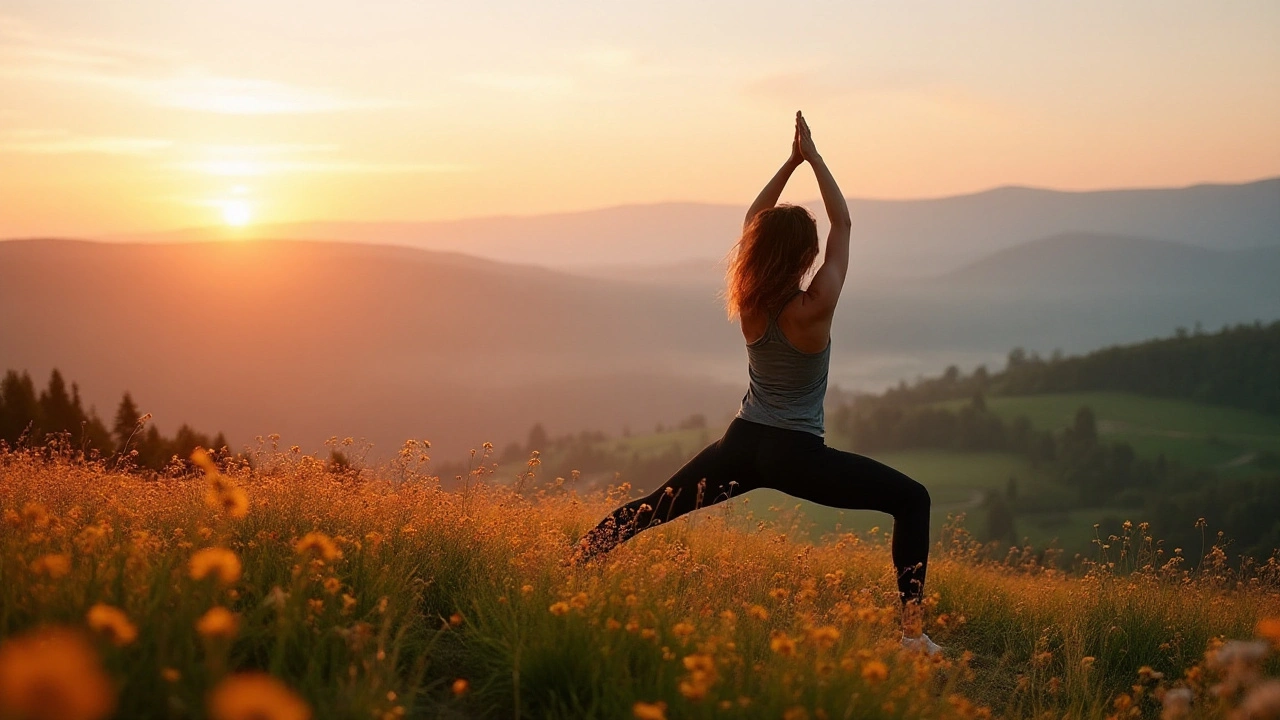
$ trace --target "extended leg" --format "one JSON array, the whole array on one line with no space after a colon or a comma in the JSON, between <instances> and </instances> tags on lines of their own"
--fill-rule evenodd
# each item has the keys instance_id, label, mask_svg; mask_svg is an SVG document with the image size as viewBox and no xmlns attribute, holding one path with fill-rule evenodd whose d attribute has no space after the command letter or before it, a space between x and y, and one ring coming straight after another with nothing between
<instances>
[{"instance_id":1,"label":"extended leg","mask_svg":"<svg viewBox=\"0 0 1280 720\"><path fill-rule=\"evenodd\" d=\"M720 502L745 491L739 487L737 475L731 468L739 464L725 448L723 438L705 448L679 470L668 480L647 496L628 503L618 508L584 536L579 547L579 559L586 559L605 552L643 530L660 523L667 522L698 508Z\"/></svg>"}]
</instances>

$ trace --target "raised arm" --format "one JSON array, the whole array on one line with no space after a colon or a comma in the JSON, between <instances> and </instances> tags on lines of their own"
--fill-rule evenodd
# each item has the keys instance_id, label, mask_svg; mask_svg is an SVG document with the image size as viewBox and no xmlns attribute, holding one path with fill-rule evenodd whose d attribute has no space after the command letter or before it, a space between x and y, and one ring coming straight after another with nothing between
<instances>
[{"instance_id":1,"label":"raised arm","mask_svg":"<svg viewBox=\"0 0 1280 720\"><path fill-rule=\"evenodd\" d=\"M791 155L761 191L750 207L744 219L744 230L759 212L774 207L794 170L804 162L799 146L800 132L798 124L793 141Z\"/></svg>"},{"instance_id":2,"label":"raised arm","mask_svg":"<svg viewBox=\"0 0 1280 720\"><path fill-rule=\"evenodd\" d=\"M799 149L803 157L812 167L816 177L830 225L823 262L807 290L808 299L815 309L824 314L833 314L848 271L851 221L847 203L831 172L817 151L807 121L797 111L797 128Z\"/></svg>"}]
</instances>

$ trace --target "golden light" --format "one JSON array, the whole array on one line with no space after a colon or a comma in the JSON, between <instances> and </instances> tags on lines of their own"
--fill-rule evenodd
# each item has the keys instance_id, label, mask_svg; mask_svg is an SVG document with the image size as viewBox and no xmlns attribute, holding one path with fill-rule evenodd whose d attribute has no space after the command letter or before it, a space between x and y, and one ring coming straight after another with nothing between
<instances>
[{"instance_id":1,"label":"golden light","mask_svg":"<svg viewBox=\"0 0 1280 720\"><path fill-rule=\"evenodd\" d=\"M222 204L222 213L224 221L227 225L234 227L242 227L248 224L252 219L252 206L247 200L237 199L224 201Z\"/></svg>"}]
</instances>

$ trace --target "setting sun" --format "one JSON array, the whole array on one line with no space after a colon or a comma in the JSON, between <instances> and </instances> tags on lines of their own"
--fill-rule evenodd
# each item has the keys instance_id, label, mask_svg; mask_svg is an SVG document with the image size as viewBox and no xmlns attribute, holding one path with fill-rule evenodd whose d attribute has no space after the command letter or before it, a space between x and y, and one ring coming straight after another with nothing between
<instances>
[{"instance_id":1,"label":"setting sun","mask_svg":"<svg viewBox=\"0 0 1280 720\"><path fill-rule=\"evenodd\" d=\"M242 227L247 225L252 219L252 207L248 201L237 199L225 201L221 204L223 220L228 225L234 227Z\"/></svg>"}]
</instances>

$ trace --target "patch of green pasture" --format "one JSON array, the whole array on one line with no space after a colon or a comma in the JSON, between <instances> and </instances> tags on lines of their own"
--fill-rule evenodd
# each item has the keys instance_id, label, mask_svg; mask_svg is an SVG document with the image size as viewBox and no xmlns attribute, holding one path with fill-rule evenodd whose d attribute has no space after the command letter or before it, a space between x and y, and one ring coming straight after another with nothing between
<instances>
[{"instance_id":1,"label":"patch of green pasture","mask_svg":"<svg viewBox=\"0 0 1280 720\"><path fill-rule=\"evenodd\" d=\"M1238 436L1242 439L1280 441L1280 419L1250 411L1177 399L1150 397L1124 393L1092 392L1025 396L997 396L986 398L988 408L1008 419L1025 414L1037 428L1058 429L1069 425L1080 407L1088 405L1099 419L1146 429L1203 435Z\"/></svg>"},{"instance_id":2,"label":"patch of green pasture","mask_svg":"<svg viewBox=\"0 0 1280 720\"><path fill-rule=\"evenodd\" d=\"M1175 399L1150 397L1124 393L1091 392L1024 396L997 396L986 398L988 408L1008 421L1024 415L1037 429L1058 431L1070 425L1079 409L1087 406L1094 411L1101 437L1131 444L1140 457L1154 458L1162 454L1169 460L1192 466L1247 473L1253 471L1247 463L1225 468L1232 461L1255 452L1280 452L1280 419L1250 411ZM939 404L954 409L966 404L966 399Z\"/></svg>"}]
</instances>

